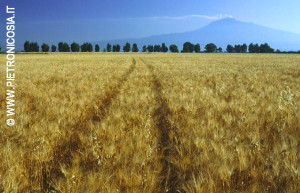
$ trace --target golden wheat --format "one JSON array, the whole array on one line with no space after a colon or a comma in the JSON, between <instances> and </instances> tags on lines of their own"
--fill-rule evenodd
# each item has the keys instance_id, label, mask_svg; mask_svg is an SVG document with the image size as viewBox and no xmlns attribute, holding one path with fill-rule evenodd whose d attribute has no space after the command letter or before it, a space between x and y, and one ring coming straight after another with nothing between
<instances>
[{"instance_id":1,"label":"golden wheat","mask_svg":"<svg viewBox=\"0 0 300 193\"><path fill-rule=\"evenodd\" d=\"M5 87L0 88L1 121L0 140L0 192L131 192L298 192L300 188L300 126L299 122L300 108L300 56L279 54L120 54L98 53L51 53L47 54L16 54L17 67L16 112L16 127L5 127L6 111ZM0 84L5 85L5 73L1 71ZM0 59L1 63L5 63L4 55Z\"/></svg>"}]
</instances>

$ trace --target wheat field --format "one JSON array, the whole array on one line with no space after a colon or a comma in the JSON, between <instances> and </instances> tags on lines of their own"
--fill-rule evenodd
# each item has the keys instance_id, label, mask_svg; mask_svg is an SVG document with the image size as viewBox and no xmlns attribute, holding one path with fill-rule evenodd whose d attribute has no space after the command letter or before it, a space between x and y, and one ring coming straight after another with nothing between
<instances>
[{"instance_id":1,"label":"wheat field","mask_svg":"<svg viewBox=\"0 0 300 193\"><path fill-rule=\"evenodd\" d=\"M5 86L0 86L0 116L0 192L30 192L115 193L120 192L135 193L178 192L182 193L221 192L300 192L300 60L300 55L268 54L196 54L88 53L51 53L47 54L16 54L16 126L6 127L6 110ZM0 84L5 85L5 72L1 71ZM5 63L5 54L0 57L1 64Z\"/></svg>"}]
</instances>

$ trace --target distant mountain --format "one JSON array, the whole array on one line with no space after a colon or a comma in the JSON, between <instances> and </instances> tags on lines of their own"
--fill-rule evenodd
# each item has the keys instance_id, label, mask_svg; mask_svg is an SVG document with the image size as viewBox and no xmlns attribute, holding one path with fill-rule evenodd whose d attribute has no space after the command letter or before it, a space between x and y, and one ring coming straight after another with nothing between
<instances>
[{"instance_id":1,"label":"distant mountain","mask_svg":"<svg viewBox=\"0 0 300 193\"><path fill-rule=\"evenodd\" d=\"M269 45L275 49L279 49L283 51L295 51L300 50L300 34L293 33L261 26L256 24L243 22L230 18L223 19L213 22L206 26L197 30L188 32L181 33L177 33L158 35L143 38L133 39L128 39L107 41L93 42L100 44L101 50L105 47L108 42L111 44L119 44L122 46L127 42L133 43L137 43L140 49L141 49L143 45L147 45L160 44L164 41L168 46L171 44L176 44L181 49L184 42L189 41L193 43L200 43L201 47L201 50L204 50L205 45L208 43L215 43L218 47L222 47L225 51L227 44L239 44L246 43L248 46L251 42L260 44L263 43L269 43Z\"/></svg>"}]
</instances>

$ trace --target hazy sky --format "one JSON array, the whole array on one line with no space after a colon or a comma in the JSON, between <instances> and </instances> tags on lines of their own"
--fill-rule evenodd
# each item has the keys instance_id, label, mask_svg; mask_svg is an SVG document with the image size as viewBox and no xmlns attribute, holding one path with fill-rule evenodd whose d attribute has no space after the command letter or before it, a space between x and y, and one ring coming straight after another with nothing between
<instances>
[{"instance_id":1,"label":"hazy sky","mask_svg":"<svg viewBox=\"0 0 300 193\"><path fill-rule=\"evenodd\" d=\"M300 0L246 0L182 0L0 0L0 28L1 36L3 36L5 31L4 25L6 15L4 6L8 5L16 7L17 35L17 41L24 43L25 39L49 43L61 41L61 40L82 42L83 41L91 41L126 38L133 37L142 37L157 34L188 31L200 28L215 20L227 17L232 17L241 21L251 22L265 26L297 33L300 33Z\"/></svg>"}]
</instances>

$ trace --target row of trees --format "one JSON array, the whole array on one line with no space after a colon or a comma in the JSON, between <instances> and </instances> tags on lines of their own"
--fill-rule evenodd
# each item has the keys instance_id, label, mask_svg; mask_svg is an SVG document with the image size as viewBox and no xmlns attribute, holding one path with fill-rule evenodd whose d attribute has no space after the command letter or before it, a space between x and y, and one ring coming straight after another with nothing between
<instances>
[{"instance_id":1,"label":"row of trees","mask_svg":"<svg viewBox=\"0 0 300 193\"><path fill-rule=\"evenodd\" d=\"M249 46L249 52L252 53L273 53L274 51L274 49L270 47L267 43L263 44L262 43L259 47L258 44L255 44L255 46L252 42Z\"/></svg>"},{"instance_id":2,"label":"row of trees","mask_svg":"<svg viewBox=\"0 0 300 193\"><path fill-rule=\"evenodd\" d=\"M144 45L142 49L142 52L168 52L169 50L169 48L164 44L166 43L162 43L162 45L147 45L149 46ZM177 47L173 49L174 48L171 46L175 46L173 45L170 46L170 50L172 53L172 49L175 52L174 50L177 49L178 51Z\"/></svg>"},{"instance_id":3,"label":"row of trees","mask_svg":"<svg viewBox=\"0 0 300 193\"><path fill-rule=\"evenodd\" d=\"M58 45L58 51L61 52L80 52L78 51L85 52L93 52L93 48L92 44L87 42L82 44L81 47L78 43L74 42L69 46L69 44L65 42L59 42ZM177 45L173 44L168 47L167 47L165 43L162 43L162 45L147 45L149 46L144 45L142 49L142 52L167 52L169 51L174 53L178 53L179 51ZM183 50L180 52L185 53L194 53L192 52L199 53L201 52L200 44L195 44L195 45L189 42L185 42L183 46ZM26 41L24 44L24 51L27 52L39 52L39 46L37 42L32 42ZM126 52L139 52L139 49L136 43L134 43L131 48L131 44L127 42L123 47L123 51ZM122 47L118 44L113 46L112 45L108 43L106 47L106 48L103 49L103 52L120 52ZM217 49L215 45L211 43L206 45L205 50L207 52L222 52L222 48ZM42 52L48 52L50 49L49 45L45 43L43 43L42 47L41 45ZM100 47L97 43L95 46L95 52L99 52L100 51ZM52 52L56 52L56 46L52 44L51 49Z\"/></svg>"},{"instance_id":4,"label":"row of trees","mask_svg":"<svg viewBox=\"0 0 300 193\"><path fill-rule=\"evenodd\" d=\"M230 45L227 45L226 51L229 53L246 53L247 51L247 46L246 44L240 45L235 45L233 48L233 46L229 44Z\"/></svg>"},{"instance_id":5,"label":"row of trees","mask_svg":"<svg viewBox=\"0 0 300 193\"><path fill-rule=\"evenodd\" d=\"M248 48L249 53L273 53L274 51L274 49L270 47L267 43L263 44L260 45L251 43L249 46L249 48L246 44L240 45L235 45L233 48L233 46L229 44L226 49L227 52L230 53L246 53Z\"/></svg>"},{"instance_id":6,"label":"row of trees","mask_svg":"<svg viewBox=\"0 0 300 193\"><path fill-rule=\"evenodd\" d=\"M39 46L37 42L32 42L26 41L24 44L24 51L27 52L39 52Z\"/></svg>"},{"instance_id":7,"label":"row of trees","mask_svg":"<svg viewBox=\"0 0 300 193\"><path fill-rule=\"evenodd\" d=\"M273 53L274 49L270 47L267 43L259 45L251 43L248 48L247 44L237 45L233 46L229 44L226 49L227 53L246 53L248 49L250 53ZM65 42L58 42L58 51L61 52L80 52L78 51L85 52L93 52L93 44L86 42L80 45L74 41L69 47L69 44ZM178 53L179 51L177 45L173 44L168 47L163 42L162 45L144 45L141 52L167 52L169 51L173 53ZM193 44L190 42L185 42L181 51L181 53L200 53L201 48L199 43ZM24 44L24 52L39 52L39 46L37 42L32 42L26 41ZM211 53L219 53L223 52L221 47L217 48L216 44L210 43L205 46L204 52ZM103 50L103 52L120 52L122 47L118 44L112 45L108 43L106 47ZM139 52L139 49L136 43L134 43L131 48L131 44L127 42L123 47L123 52ZM41 47L42 52L48 52L51 48L44 42ZM95 52L99 52L101 47L97 44L95 46ZM56 52L56 46L52 44L51 49L52 52Z\"/></svg>"}]
</instances>

